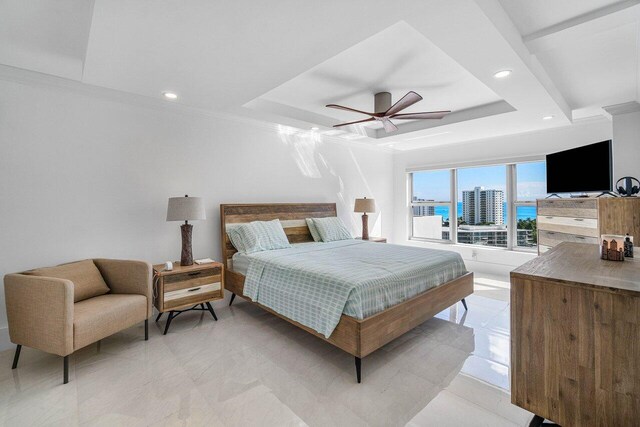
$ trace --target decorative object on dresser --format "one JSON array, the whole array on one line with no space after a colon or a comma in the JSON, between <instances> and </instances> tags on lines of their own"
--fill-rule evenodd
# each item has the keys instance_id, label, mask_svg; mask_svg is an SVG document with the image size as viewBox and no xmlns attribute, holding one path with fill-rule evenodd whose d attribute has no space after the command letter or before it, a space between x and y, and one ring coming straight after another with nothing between
<instances>
[{"instance_id":1,"label":"decorative object on dresser","mask_svg":"<svg viewBox=\"0 0 640 427\"><path fill-rule=\"evenodd\" d=\"M640 242L640 198L631 197L627 198L602 198L568 199L542 199L537 201L538 252L540 255L561 242L571 242L588 243L596 245L600 244L600 236L604 234L624 235L628 234L636 240Z\"/></svg>"},{"instance_id":2,"label":"decorative object on dresser","mask_svg":"<svg viewBox=\"0 0 640 427\"><path fill-rule=\"evenodd\" d=\"M385 237L370 237L366 240L368 240L371 242L383 243L387 243L387 238ZM364 239L361 237L357 237L357 239Z\"/></svg>"},{"instance_id":3,"label":"decorative object on dresser","mask_svg":"<svg viewBox=\"0 0 640 427\"><path fill-rule=\"evenodd\" d=\"M224 267L222 263L213 262L207 264L184 266L175 262L172 271L163 270L164 264L154 265L154 304L159 313L156 322L160 320L164 312L169 312L163 335L167 334L172 320L180 314L189 311L208 311L217 322L217 317L210 302L224 298Z\"/></svg>"},{"instance_id":4,"label":"decorative object on dresser","mask_svg":"<svg viewBox=\"0 0 640 427\"><path fill-rule=\"evenodd\" d=\"M175 197L169 198L167 213L167 221L182 221L186 222L181 227L182 242L181 261L181 266L188 266L193 264L192 247L192 225L187 222L190 220L205 220L206 218L203 200L198 197L190 197L186 195L183 197Z\"/></svg>"},{"instance_id":5,"label":"decorative object on dresser","mask_svg":"<svg viewBox=\"0 0 640 427\"><path fill-rule=\"evenodd\" d=\"M625 236L617 235L602 235L600 241L600 257L602 260L619 261L624 261L625 257L624 248Z\"/></svg>"},{"instance_id":6,"label":"decorative object on dresser","mask_svg":"<svg viewBox=\"0 0 640 427\"><path fill-rule=\"evenodd\" d=\"M368 217L367 213L374 213L376 208L375 207L375 200L365 198L355 200L354 212L359 213L363 213L362 218L362 240L369 240L368 227Z\"/></svg>"},{"instance_id":7,"label":"decorative object on dresser","mask_svg":"<svg viewBox=\"0 0 640 427\"><path fill-rule=\"evenodd\" d=\"M152 313L151 265L146 262L104 259L92 259L7 275L4 279L8 325L11 342L17 344L12 368L16 370L22 346L30 347L63 357L63 370L64 384L68 383L69 355L77 350L144 321L145 340L148 340L148 319Z\"/></svg>"},{"instance_id":8,"label":"decorative object on dresser","mask_svg":"<svg viewBox=\"0 0 640 427\"><path fill-rule=\"evenodd\" d=\"M640 358L640 276L640 260L632 258L618 264L600 260L598 256L598 245L565 242L511 272L511 402L537 415L532 425L539 425L543 417L566 427L575 426L637 426L640 409L640 373L638 366Z\"/></svg>"},{"instance_id":9,"label":"decorative object on dresser","mask_svg":"<svg viewBox=\"0 0 640 427\"><path fill-rule=\"evenodd\" d=\"M640 181L636 178L628 176L620 179L616 182L616 189L619 194L623 197L630 197L634 196L640 192ZM624 186L620 185L624 182Z\"/></svg>"},{"instance_id":10,"label":"decorative object on dresser","mask_svg":"<svg viewBox=\"0 0 640 427\"><path fill-rule=\"evenodd\" d=\"M625 236L624 245L624 256L629 258L633 258L634 256L634 250L633 237L628 234Z\"/></svg>"},{"instance_id":11,"label":"decorative object on dresser","mask_svg":"<svg viewBox=\"0 0 640 427\"><path fill-rule=\"evenodd\" d=\"M468 272L363 319L350 316L343 313L329 338L315 330L285 316L266 306L251 300L244 294L245 275L233 269L233 256L238 252L229 238L228 231L239 224L248 223L258 220L269 220L280 219L285 233L290 243L302 243L314 241L305 218L325 218L337 216L336 203L278 203L276 204L229 204L220 206L222 255L225 268L225 288L232 292L232 302L237 294L261 308L287 321L293 325L339 348L355 357L357 383L361 382L361 359L416 327L443 310L461 301L466 308L465 297L473 293L473 273ZM363 246L368 244L358 243Z\"/></svg>"}]
</instances>

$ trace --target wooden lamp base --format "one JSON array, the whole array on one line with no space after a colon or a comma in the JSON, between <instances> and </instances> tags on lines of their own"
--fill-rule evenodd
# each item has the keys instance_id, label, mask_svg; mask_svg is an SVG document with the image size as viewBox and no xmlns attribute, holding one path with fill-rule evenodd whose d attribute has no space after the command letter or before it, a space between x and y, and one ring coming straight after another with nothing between
<instances>
[{"instance_id":1,"label":"wooden lamp base","mask_svg":"<svg viewBox=\"0 0 640 427\"><path fill-rule=\"evenodd\" d=\"M368 216L365 212L362 216L362 239L365 240L369 240L368 225Z\"/></svg>"},{"instance_id":2,"label":"wooden lamp base","mask_svg":"<svg viewBox=\"0 0 640 427\"><path fill-rule=\"evenodd\" d=\"M181 266L190 266L194 264L193 260L192 251L192 232L193 226L185 221L185 224L181 225L182 245L181 260L180 262Z\"/></svg>"}]
</instances>

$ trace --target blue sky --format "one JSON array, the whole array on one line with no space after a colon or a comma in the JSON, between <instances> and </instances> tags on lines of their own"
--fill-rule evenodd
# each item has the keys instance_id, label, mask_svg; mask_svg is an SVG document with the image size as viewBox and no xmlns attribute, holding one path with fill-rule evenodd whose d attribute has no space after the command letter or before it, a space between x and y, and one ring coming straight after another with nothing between
<instances>
[{"instance_id":1,"label":"blue sky","mask_svg":"<svg viewBox=\"0 0 640 427\"><path fill-rule=\"evenodd\" d=\"M506 190L506 166L494 166L467 168L458 168L458 199L461 200L463 190L471 190L476 186L482 186L493 189ZM534 163L523 163L516 166L518 194L518 200L533 200L546 197L546 166L544 162L536 162ZM449 201L450 170L436 170L438 171L414 172L413 177L413 183L414 195L420 198L442 201Z\"/></svg>"}]
</instances>

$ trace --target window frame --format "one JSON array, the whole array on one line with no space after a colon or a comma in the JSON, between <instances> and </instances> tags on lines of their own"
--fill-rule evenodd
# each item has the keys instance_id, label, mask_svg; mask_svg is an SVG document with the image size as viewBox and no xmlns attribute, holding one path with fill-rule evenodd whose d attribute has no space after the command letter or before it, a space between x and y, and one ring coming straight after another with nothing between
<instances>
[{"instance_id":1,"label":"window frame","mask_svg":"<svg viewBox=\"0 0 640 427\"><path fill-rule=\"evenodd\" d=\"M406 169L408 208L408 240L431 242L450 245L451 244L475 248L532 253L537 252L537 246L529 248L517 245L517 208L523 206L536 206L536 201L517 200L517 164L543 162L547 159L543 156L531 156L522 158L504 159L493 161L429 166L431 167L415 167ZM458 243L458 214L457 210L458 200L458 169L465 168L482 167L484 166L504 166L506 170L506 190L505 199L507 206L507 247L488 246L475 244ZM413 236L413 206L448 206L450 214L449 223L449 239L433 239ZM450 174L450 201L413 202L413 173L448 170Z\"/></svg>"}]
</instances>

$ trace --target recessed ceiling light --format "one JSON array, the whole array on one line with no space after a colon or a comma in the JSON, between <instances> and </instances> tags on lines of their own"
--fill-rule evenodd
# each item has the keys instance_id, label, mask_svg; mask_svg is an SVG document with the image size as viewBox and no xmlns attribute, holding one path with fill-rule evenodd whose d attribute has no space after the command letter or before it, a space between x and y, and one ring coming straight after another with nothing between
<instances>
[{"instance_id":1,"label":"recessed ceiling light","mask_svg":"<svg viewBox=\"0 0 640 427\"><path fill-rule=\"evenodd\" d=\"M494 72L494 77L499 79L504 78L509 76L512 72L511 70L501 70L495 73Z\"/></svg>"},{"instance_id":2,"label":"recessed ceiling light","mask_svg":"<svg viewBox=\"0 0 640 427\"><path fill-rule=\"evenodd\" d=\"M550 120L554 118L554 116L552 115L548 115L541 118L544 120Z\"/></svg>"},{"instance_id":3,"label":"recessed ceiling light","mask_svg":"<svg viewBox=\"0 0 640 427\"><path fill-rule=\"evenodd\" d=\"M319 129L319 127L312 127L311 130L314 131L318 131Z\"/></svg>"},{"instance_id":4,"label":"recessed ceiling light","mask_svg":"<svg viewBox=\"0 0 640 427\"><path fill-rule=\"evenodd\" d=\"M178 95L172 92L163 92L163 96L167 99L174 100L178 98Z\"/></svg>"}]
</instances>

